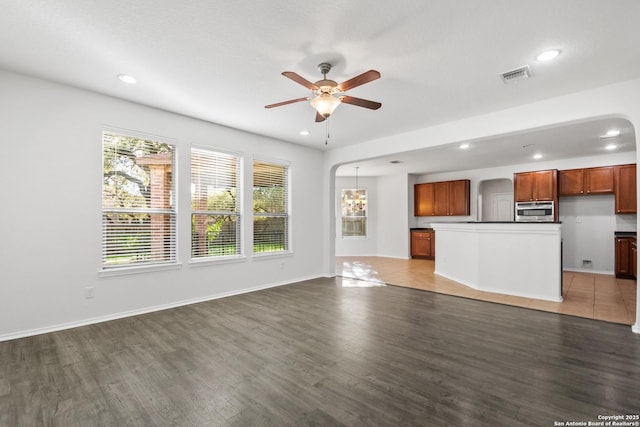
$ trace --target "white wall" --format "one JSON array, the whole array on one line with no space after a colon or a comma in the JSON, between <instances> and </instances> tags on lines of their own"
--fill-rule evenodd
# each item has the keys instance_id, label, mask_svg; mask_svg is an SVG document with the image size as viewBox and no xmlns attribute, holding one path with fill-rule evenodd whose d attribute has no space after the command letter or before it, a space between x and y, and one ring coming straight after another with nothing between
<instances>
[{"instance_id":1,"label":"white wall","mask_svg":"<svg viewBox=\"0 0 640 427\"><path fill-rule=\"evenodd\" d=\"M358 188L367 190L367 237L342 237L341 224L341 193L342 189L351 189L355 188L355 177L336 177L336 256L351 256L355 255L364 256L373 256L377 255L378 234L378 211L376 203L379 198L378 194L378 181L376 177L358 177Z\"/></svg>"},{"instance_id":2,"label":"white wall","mask_svg":"<svg viewBox=\"0 0 640 427\"><path fill-rule=\"evenodd\" d=\"M379 197L376 205L379 211L378 250L379 256L408 259L410 255L409 226L409 205L407 201L413 197L413 187L409 194L408 178L407 174L392 175L380 176L378 179L378 189Z\"/></svg>"},{"instance_id":3,"label":"white wall","mask_svg":"<svg viewBox=\"0 0 640 427\"><path fill-rule=\"evenodd\" d=\"M340 210L340 194L342 189L354 188L355 177L336 177L336 195L335 199L336 207L336 239L335 250L336 256L382 256L406 259L410 257L408 212L409 208L407 201L410 200L409 189L411 187L411 198L413 193L413 185L408 185L408 176L404 174L373 177L359 177L359 188L367 189L368 211L367 237L341 237Z\"/></svg>"},{"instance_id":4,"label":"white wall","mask_svg":"<svg viewBox=\"0 0 640 427\"><path fill-rule=\"evenodd\" d=\"M563 248L563 269L575 271L584 271L607 274L614 274L614 234L616 230L615 199L614 195L591 195L585 196L560 197L560 220L562 224ZM583 260L591 260L590 264L583 264Z\"/></svg>"},{"instance_id":5,"label":"white wall","mask_svg":"<svg viewBox=\"0 0 640 427\"><path fill-rule=\"evenodd\" d=\"M73 88L6 72L0 71L0 111L3 149L0 158L0 198L2 205L0 212L0 340L155 309L323 275L323 218L327 215L318 205L321 196L323 155L321 151L270 139ZM190 265L189 154L191 144L221 148L243 153L246 160L245 179L249 179L252 156L264 156L291 161L292 181L292 256L257 260L248 255L243 262L200 266ZM112 277L99 277L101 258L101 187L102 169L101 134L105 126L128 129L174 139L177 145L178 227L178 269ZM245 218L245 243L251 240L250 212ZM85 299L85 287L95 287L95 299ZM249 194L244 206L251 206Z\"/></svg>"}]
</instances>

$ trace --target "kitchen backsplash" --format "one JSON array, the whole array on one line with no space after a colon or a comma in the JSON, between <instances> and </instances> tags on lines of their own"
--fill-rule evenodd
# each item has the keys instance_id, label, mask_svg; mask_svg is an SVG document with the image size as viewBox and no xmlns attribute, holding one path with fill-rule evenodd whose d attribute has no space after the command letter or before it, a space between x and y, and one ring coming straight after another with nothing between
<instances>
[{"instance_id":1,"label":"kitchen backsplash","mask_svg":"<svg viewBox=\"0 0 640 427\"><path fill-rule=\"evenodd\" d=\"M626 214L624 215L615 215L616 221L616 231L637 231L637 215L633 214Z\"/></svg>"}]
</instances>

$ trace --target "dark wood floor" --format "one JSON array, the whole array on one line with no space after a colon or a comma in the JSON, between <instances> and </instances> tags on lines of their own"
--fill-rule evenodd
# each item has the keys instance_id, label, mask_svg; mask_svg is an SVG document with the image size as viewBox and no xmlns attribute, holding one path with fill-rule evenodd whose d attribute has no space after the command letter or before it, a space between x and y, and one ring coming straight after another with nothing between
<instances>
[{"instance_id":1,"label":"dark wood floor","mask_svg":"<svg viewBox=\"0 0 640 427\"><path fill-rule=\"evenodd\" d=\"M80 328L0 343L0 426L166 426L306 426L479 426L553 426L555 421L598 421L598 415L637 414L640 409L640 335L632 334L628 326L542 312L394 286L363 287L366 283L339 278L320 279Z\"/></svg>"}]
</instances>

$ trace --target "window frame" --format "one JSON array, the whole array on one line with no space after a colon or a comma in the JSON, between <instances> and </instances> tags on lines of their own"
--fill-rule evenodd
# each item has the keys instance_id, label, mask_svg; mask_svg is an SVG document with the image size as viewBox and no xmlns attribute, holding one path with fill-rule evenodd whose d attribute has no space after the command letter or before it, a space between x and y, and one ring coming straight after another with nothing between
<instances>
[{"instance_id":1,"label":"window frame","mask_svg":"<svg viewBox=\"0 0 640 427\"><path fill-rule=\"evenodd\" d=\"M179 259L179 246L178 187L178 166L179 146L176 140L170 138L124 129L106 127L102 129L100 142L101 150L102 167L100 185L101 209L100 207L101 222L100 233L101 251L100 266L98 272L99 276L113 276L151 271L182 268ZM141 208L113 208L105 205L105 144L107 140L107 135L111 135L148 141L159 144L164 144L171 147L171 185L166 195L169 200L169 207L160 209L151 207ZM168 255L167 259L142 262L131 262L119 264L106 264L106 252L109 245L105 217L106 212L115 213L130 213L165 214L169 215L169 236ZM150 180L151 172L147 172ZM148 187L151 188L151 181Z\"/></svg>"},{"instance_id":2,"label":"window frame","mask_svg":"<svg viewBox=\"0 0 640 427\"><path fill-rule=\"evenodd\" d=\"M251 222L252 226L251 241L251 252L252 256L258 258L286 256L293 254L292 237L292 173L291 162L283 160L257 156L252 158L251 183L251 200L252 204L251 213ZM261 163L272 166L284 168L286 175L284 181L286 193L284 197L285 208L285 212L279 213L263 213L257 214L255 211L255 199L256 163ZM284 231L284 249L275 251L262 251L256 252L256 237L255 233L256 217L285 218Z\"/></svg>"},{"instance_id":3,"label":"window frame","mask_svg":"<svg viewBox=\"0 0 640 427\"><path fill-rule=\"evenodd\" d=\"M228 211L208 210L193 210L193 194L190 190L190 211L189 218L190 224L193 224L194 215L231 215L235 216L236 230L235 240L240 249L236 253L228 255L216 255L193 257L193 238L190 239L190 259L189 263L198 265L210 263L217 263L230 262L245 259L244 230L244 181L243 177L244 165L244 158L242 153L211 147L199 145L191 145L190 150L190 185L193 185L193 156L194 150L205 151L215 155L235 158L237 162L236 175L236 205L237 209L233 214Z\"/></svg>"},{"instance_id":4,"label":"window frame","mask_svg":"<svg viewBox=\"0 0 640 427\"><path fill-rule=\"evenodd\" d=\"M341 188L339 193L340 219L340 235L342 239L366 239L368 236L368 204L369 206L368 191L366 188ZM356 192L364 193L365 206L365 215L344 215L348 208L345 207L345 191ZM360 235L344 235L344 226L345 220L356 219L362 219L364 224L364 234Z\"/></svg>"}]
</instances>

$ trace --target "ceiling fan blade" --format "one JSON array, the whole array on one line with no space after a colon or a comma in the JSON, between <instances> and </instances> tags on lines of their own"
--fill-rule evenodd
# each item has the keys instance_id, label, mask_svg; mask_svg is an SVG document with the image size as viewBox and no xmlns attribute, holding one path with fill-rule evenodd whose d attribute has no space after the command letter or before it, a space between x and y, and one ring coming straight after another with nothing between
<instances>
[{"instance_id":1,"label":"ceiling fan blade","mask_svg":"<svg viewBox=\"0 0 640 427\"><path fill-rule=\"evenodd\" d=\"M325 120L326 120L326 118L317 112L316 113L315 122L321 122Z\"/></svg>"},{"instance_id":2,"label":"ceiling fan blade","mask_svg":"<svg viewBox=\"0 0 640 427\"><path fill-rule=\"evenodd\" d=\"M306 97L303 98L301 98L290 100L277 103L264 106L266 107L264 108L272 108L290 104L305 101L309 99Z\"/></svg>"},{"instance_id":3,"label":"ceiling fan blade","mask_svg":"<svg viewBox=\"0 0 640 427\"><path fill-rule=\"evenodd\" d=\"M348 96L340 96L341 102L345 103L374 110L379 109L382 105L381 103L364 99Z\"/></svg>"},{"instance_id":4,"label":"ceiling fan blade","mask_svg":"<svg viewBox=\"0 0 640 427\"><path fill-rule=\"evenodd\" d=\"M380 73L375 70L370 70L366 72L352 78L338 85L338 89L343 92L364 84L377 79L381 77Z\"/></svg>"},{"instance_id":5,"label":"ceiling fan blade","mask_svg":"<svg viewBox=\"0 0 640 427\"><path fill-rule=\"evenodd\" d=\"M311 90L315 90L320 89L316 85L294 72L290 71L283 71L282 75L290 79Z\"/></svg>"}]
</instances>

